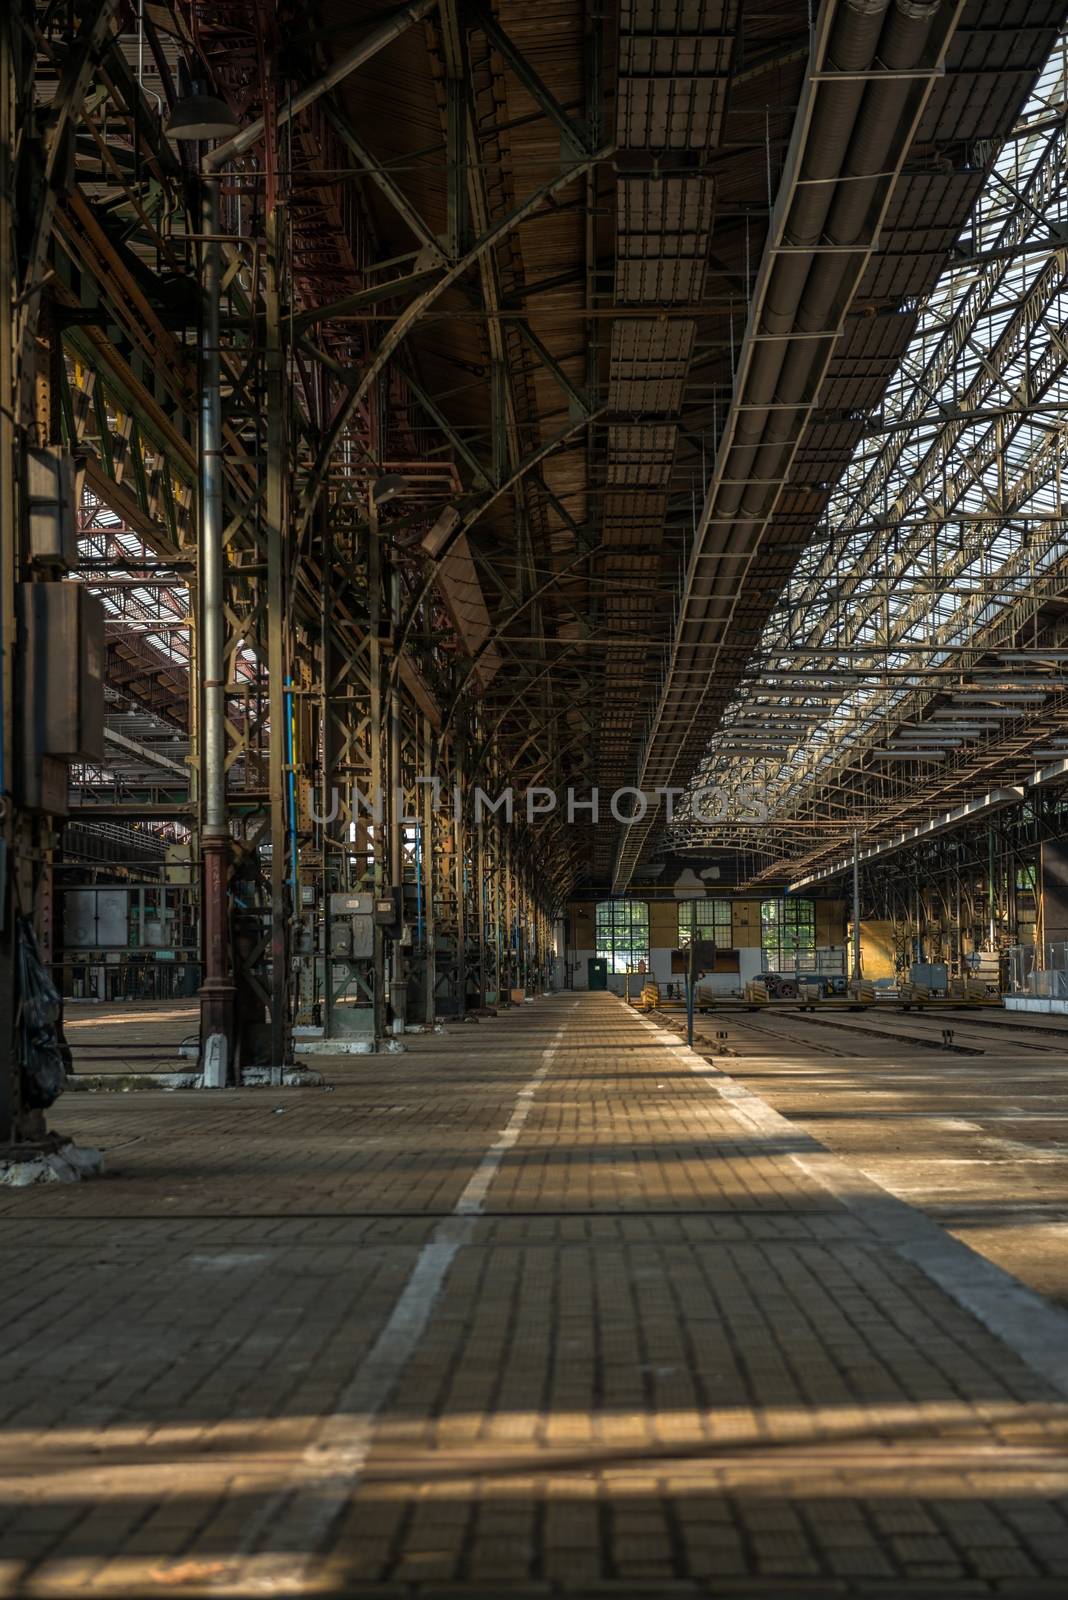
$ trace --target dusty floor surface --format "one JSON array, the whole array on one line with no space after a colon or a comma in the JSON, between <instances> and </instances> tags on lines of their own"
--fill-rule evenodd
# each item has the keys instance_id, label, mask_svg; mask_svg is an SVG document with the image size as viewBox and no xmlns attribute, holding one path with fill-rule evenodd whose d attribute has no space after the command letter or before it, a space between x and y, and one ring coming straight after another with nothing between
<instances>
[{"instance_id":1,"label":"dusty floor surface","mask_svg":"<svg viewBox=\"0 0 1068 1600\"><path fill-rule=\"evenodd\" d=\"M1025 1091L1004 1061L926 1052L921 1064L825 1055L782 1041L761 1053L720 1055L730 1079L608 995L567 995L412 1041L409 1053L331 1063L328 1089L74 1094L58 1105L53 1125L107 1151L107 1178L4 1194L0 1207L5 1303L0 1595L345 1594L356 1596L699 1595L1063 1596L1068 1590L1068 1318L928 1219L933 1214L985 1249L969 1175L917 1190L956 1136L937 1119L975 1122L981 1139L1012 1138L995 1114L1010 1105L1063 1118L1057 1063L1026 1051L1043 1088ZM1011 1240L1027 1162L1007 1153L980 1193L988 1232ZM1020 1252L1023 1276L1051 1295L1065 1291L1054 1261ZM1050 1163L1044 1199L1062 1199L1064 1168Z\"/></svg>"}]
</instances>

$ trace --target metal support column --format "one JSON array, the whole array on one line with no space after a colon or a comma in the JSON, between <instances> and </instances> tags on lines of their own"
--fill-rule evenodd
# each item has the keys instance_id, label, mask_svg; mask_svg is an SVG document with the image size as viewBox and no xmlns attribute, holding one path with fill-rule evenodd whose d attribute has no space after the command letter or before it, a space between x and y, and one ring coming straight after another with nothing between
<instances>
[{"instance_id":1,"label":"metal support column","mask_svg":"<svg viewBox=\"0 0 1068 1600\"><path fill-rule=\"evenodd\" d=\"M368 640L371 786L376 798L372 850L372 886L376 897L382 893L387 859L382 832L387 828L392 800L382 792L386 787L384 710L381 639L383 610L383 582L379 522L373 494L368 494L367 571L368 577L369 633ZM376 1042L385 1034L385 939L383 929L376 922L373 935L373 1032Z\"/></svg>"},{"instance_id":2,"label":"metal support column","mask_svg":"<svg viewBox=\"0 0 1068 1600\"><path fill-rule=\"evenodd\" d=\"M9 867L13 842L13 817L11 800L14 627L13 590L17 564L16 451L16 385L15 178L15 156L18 116L16 72L15 7L0 6L0 803L3 813L0 822L0 1059L0 1142L10 1140L17 1132L19 1092L17 1056L14 1033L16 964Z\"/></svg>"},{"instance_id":3,"label":"metal support column","mask_svg":"<svg viewBox=\"0 0 1068 1600\"><path fill-rule=\"evenodd\" d=\"M436 1017L436 930L434 856L435 800L433 783L425 783L422 787L422 822L420 836L420 866L423 906L424 1022L432 1027ZM422 720L422 774L428 778L436 773L436 755L430 720L424 716Z\"/></svg>"},{"instance_id":4,"label":"metal support column","mask_svg":"<svg viewBox=\"0 0 1068 1600\"><path fill-rule=\"evenodd\" d=\"M467 980L466 916L465 853L465 818L466 796L464 754L462 743L458 740L456 744L454 764L454 782L456 786L456 797L453 809L453 864L455 876L454 890L456 905L456 974L458 1015L462 1018L466 1013Z\"/></svg>"},{"instance_id":5,"label":"metal support column","mask_svg":"<svg viewBox=\"0 0 1068 1600\"><path fill-rule=\"evenodd\" d=\"M389 875L390 887L396 903L398 920L404 921L404 841L405 795L403 781L401 707L400 687L396 675L391 672L389 695L389 784L388 811ZM390 1006L392 1013L392 1033L403 1036L406 1021L407 1001L407 976L405 955L399 937L393 937L390 949ZM400 574L395 566L390 568L388 584L390 601L390 638L394 641L401 621L401 597Z\"/></svg>"},{"instance_id":6,"label":"metal support column","mask_svg":"<svg viewBox=\"0 0 1068 1600\"><path fill-rule=\"evenodd\" d=\"M283 1068L290 1061L289 994L290 969L288 943L289 915L298 912L294 906L287 915L287 830L286 685L289 668L286 649L285 624L287 614L283 542L286 480L285 374L281 343L279 280L284 241L284 213L277 205L267 218L266 312L267 461L266 466L266 515L268 607L269 787L271 850L271 1082L281 1083Z\"/></svg>"},{"instance_id":7,"label":"metal support column","mask_svg":"<svg viewBox=\"0 0 1068 1600\"><path fill-rule=\"evenodd\" d=\"M234 1066L235 991L232 976L228 908L229 832L226 807L225 740L224 546L220 327L221 253L219 234L218 178L211 176L202 179L202 217L201 268L202 310L200 334L199 543L200 638L203 706L201 725L202 818L201 843L203 870L202 907L203 981L201 989L201 1066L206 1086L223 1086L233 1080Z\"/></svg>"},{"instance_id":8,"label":"metal support column","mask_svg":"<svg viewBox=\"0 0 1068 1600\"><path fill-rule=\"evenodd\" d=\"M852 978L855 983L859 983L862 977L861 962L860 892L859 879L859 836L857 830L854 830L852 892L853 897L852 912L853 921L852 936L853 967Z\"/></svg>"}]
</instances>

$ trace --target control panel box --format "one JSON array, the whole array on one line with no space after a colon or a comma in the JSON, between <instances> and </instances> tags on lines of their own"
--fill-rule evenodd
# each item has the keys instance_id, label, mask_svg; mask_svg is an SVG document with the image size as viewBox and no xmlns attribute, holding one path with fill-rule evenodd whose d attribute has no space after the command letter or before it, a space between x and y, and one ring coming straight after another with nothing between
<instances>
[{"instance_id":1,"label":"control panel box","mask_svg":"<svg viewBox=\"0 0 1068 1600\"><path fill-rule=\"evenodd\" d=\"M329 896L329 951L331 956L339 959L372 960L374 953L374 897L369 893L352 893L336 892Z\"/></svg>"}]
</instances>

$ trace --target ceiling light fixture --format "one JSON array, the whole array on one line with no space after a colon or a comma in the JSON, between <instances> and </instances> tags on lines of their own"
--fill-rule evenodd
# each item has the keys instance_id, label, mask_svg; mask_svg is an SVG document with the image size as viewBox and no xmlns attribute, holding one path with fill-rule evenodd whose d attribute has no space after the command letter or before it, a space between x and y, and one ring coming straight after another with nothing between
<instances>
[{"instance_id":1,"label":"ceiling light fixture","mask_svg":"<svg viewBox=\"0 0 1068 1600\"><path fill-rule=\"evenodd\" d=\"M375 482L372 489L372 497L376 507L381 507L402 495L407 490L407 479L402 475L395 472L388 472L379 477Z\"/></svg>"},{"instance_id":2,"label":"ceiling light fixture","mask_svg":"<svg viewBox=\"0 0 1068 1600\"><path fill-rule=\"evenodd\" d=\"M167 121L164 131L167 138L175 142L212 140L232 137L239 129L240 124L234 113L221 97L201 90L195 83L189 93L182 96L176 103Z\"/></svg>"}]
</instances>

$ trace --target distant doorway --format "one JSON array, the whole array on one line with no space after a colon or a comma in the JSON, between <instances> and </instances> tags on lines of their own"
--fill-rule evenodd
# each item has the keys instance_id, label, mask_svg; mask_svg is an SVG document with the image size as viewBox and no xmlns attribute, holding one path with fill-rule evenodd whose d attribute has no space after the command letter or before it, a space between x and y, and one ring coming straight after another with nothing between
<instances>
[{"instance_id":1,"label":"distant doorway","mask_svg":"<svg viewBox=\"0 0 1068 1600\"><path fill-rule=\"evenodd\" d=\"M588 958L587 964L588 974L588 990L606 991L608 984L608 961L604 958Z\"/></svg>"}]
</instances>

